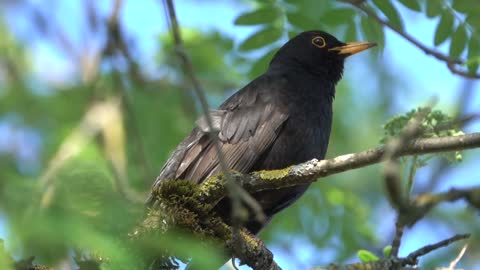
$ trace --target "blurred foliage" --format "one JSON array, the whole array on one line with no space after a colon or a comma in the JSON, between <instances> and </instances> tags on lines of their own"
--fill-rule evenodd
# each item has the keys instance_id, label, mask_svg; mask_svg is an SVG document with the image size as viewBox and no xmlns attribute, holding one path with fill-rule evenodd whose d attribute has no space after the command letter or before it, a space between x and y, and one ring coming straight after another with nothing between
<instances>
[{"instance_id":1,"label":"blurred foliage","mask_svg":"<svg viewBox=\"0 0 480 270\"><path fill-rule=\"evenodd\" d=\"M411 119L416 117L419 114L426 114L422 121L419 128L421 129L420 137L424 138L428 138L450 136L456 136L466 134L458 128L460 123L440 110L432 110L429 108L425 108L419 107L408 112L404 115L396 116L387 121L384 127L384 135L379 142L386 143L391 138L400 136ZM420 158L414 157L416 162L415 167L418 168L425 166L432 157L439 156L443 157L452 162L458 162L463 160L461 151L450 152L432 155L425 155Z\"/></svg>"},{"instance_id":2,"label":"blurred foliage","mask_svg":"<svg viewBox=\"0 0 480 270\"><path fill-rule=\"evenodd\" d=\"M462 135L465 133L456 127L461 123L456 123L452 117L439 110L432 110L428 108L419 107L408 112L404 115L394 117L387 121L384 127L384 137L380 140L383 144L393 137L396 137L400 135L410 120L420 114L425 114L419 128L421 129L421 137L426 138L450 136L455 136Z\"/></svg>"},{"instance_id":3,"label":"blurred foliage","mask_svg":"<svg viewBox=\"0 0 480 270\"><path fill-rule=\"evenodd\" d=\"M100 24L106 20L105 7L93 1L75 1L82 9L68 11L86 18L82 23L69 25L67 33L61 33L61 25L52 18L58 11L56 3L47 12L30 1L3 1L0 5L0 220L4 227L7 252L0 250L0 269L12 269L7 253L20 259L35 255L37 263L73 265L72 254L79 258L103 258L102 269L144 269L143 259L154 255L167 246L182 257L194 256L204 270L222 261L221 253L180 232L162 237L153 237L134 244L128 241L127 234L145 212L141 201L172 149L191 129L199 110L194 94L179 65L171 36L167 31L154 33L157 37L153 63L139 63L140 68L155 65L155 71L141 70L142 80L136 80L124 66L132 65L126 57L107 57L97 45L106 41L109 32ZM244 9L232 22L234 29L242 27L253 30L239 41L235 33L223 33L220 26L208 31L197 27L182 27L185 48L190 56L197 75L212 105L216 106L230 93L264 71L276 50L290 37L301 31L313 29L326 29L342 40L368 40L378 42L381 48L386 47L385 27L350 5L333 1L304 0L231 1ZM385 227L391 226L394 221L385 221L385 216L392 216L382 192L381 166L377 165L332 176L313 185L300 201L276 216L261 236L270 246L282 251L294 265L301 263L297 258L304 253L313 253L308 266L336 261L352 260L360 248L372 250L372 254L380 254L390 239L390 228L379 229L380 222ZM362 90L370 97L359 102L358 86L344 80L337 88L333 128L328 157L362 150L376 146L382 135L381 127L386 115L390 114L395 96L381 88L401 82L400 76L386 64L373 57L364 57L362 67L377 75L370 84L366 83ZM477 72L480 62L480 6L464 0L377 0L365 2L366 6L398 28L407 31L413 25L408 20L413 13L420 19L437 21L432 40L418 39L429 47L447 46L450 57L465 59L469 72ZM462 222L461 230L472 232L478 241L478 219L470 211L437 209L429 222L433 224L442 223L454 232ZM45 43L59 55L47 57L66 57L72 72L67 71L59 78L55 78L54 61L41 62L42 78L34 68L38 62L35 47ZM457 129L443 129L437 132L436 127L452 119L442 112L433 111L425 124L431 136L441 136L456 133ZM86 120L96 105L106 103L117 99L121 117L111 117L112 111L98 111ZM405 116L394 118L385 125L389 136L396 135L415 110ZM479 264L478 257L480 246L471 243L463 268ZM450 257L442 254L431 258L427 265L449 262ZM133 56L141 54L129 39L131 33L124 32ZM95 45L83 44L84 38L94 40ZM125 169L120 164L119 157L125 157ZM93 71L99 73L93 77L84 75ZM19 29L29 29L23 36ZM126 196L125 189L136 196ZM219 14L206 14L215 18ZM205 15L203 20L213 20Z\"/></svg>"}]
</instances>

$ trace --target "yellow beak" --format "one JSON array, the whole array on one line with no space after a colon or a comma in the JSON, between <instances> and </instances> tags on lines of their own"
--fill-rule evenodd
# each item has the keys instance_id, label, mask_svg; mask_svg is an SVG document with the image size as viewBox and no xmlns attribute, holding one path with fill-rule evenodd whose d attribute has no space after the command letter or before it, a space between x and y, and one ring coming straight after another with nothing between
<instances>
[{"instance_id":1,"label":"yellow beak","mask_svg":"<svg viewBox=\"0 0 480 270\"><path fill-rule=\"evenodd\" d=\"M335 47L328 50L331 51L338 51L338 54L345 54L348 56L355 54L375 46L377 45L376 43L366 42L350 42L343 46Z\"/></svg>"}]
</instances>

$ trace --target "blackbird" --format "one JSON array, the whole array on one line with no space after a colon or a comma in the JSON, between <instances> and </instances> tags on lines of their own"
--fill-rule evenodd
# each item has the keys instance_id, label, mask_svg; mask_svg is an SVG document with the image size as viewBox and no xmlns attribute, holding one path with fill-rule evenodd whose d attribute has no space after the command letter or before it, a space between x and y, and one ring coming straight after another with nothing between
<instances>
[{"instance_id":1,"label":"blackbird","mask_svg":"<svg viewBox=\"0 0 480 270\"><path fill-rule=\"evenodd\" d=\"M327 150L332 122L332 104L335 94L335 86L342 76L345 58L374 46L376 43L362 42L343 43L324 31L308 31L303 32L291 39L279 49L272 59L266 72L255 79L230 97L217 109L210 112L214 130L210 130L204 118L200 118L190 135L182 141L167 161L153 185L153 189L166 179L182 179L199 183L221 171L216 149L209 133L213 132L218 138L228 169L246 173L259 170L279 169L313 159L323 159ZM274 214L294 203L308 188L309 184L292 187L259 192L252 195L258 202L269 220ZM228 222L230 215L230 202L227 197L216 206L215 211ZM245 224L246 228L256 235L264 226L252 217ZM152 207L156 198L151 194L145 203Z\"/></svg>"}]
</instances>

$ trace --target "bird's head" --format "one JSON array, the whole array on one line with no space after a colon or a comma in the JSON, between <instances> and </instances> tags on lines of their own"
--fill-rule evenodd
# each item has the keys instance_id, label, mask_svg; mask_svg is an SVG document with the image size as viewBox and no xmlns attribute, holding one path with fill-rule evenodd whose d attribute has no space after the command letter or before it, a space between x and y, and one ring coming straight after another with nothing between
<instances>
[{"instance_id":1,"label":"bird's head","mask_svg":"<svg viewBox=\"0 0 480 270\"><path fill-rule=\"evenodd\" d=\"M365 42L353 42L345 43L340 41L333 36L323 31L308 31L303 32L291 39L284 45L279 50L273 58L270 64L270 68L293 69L300 70L330 79L333 83L337 83L342 76L345 58L352 55L377 45L375 43Z\"/></svg>"}]
</instances>

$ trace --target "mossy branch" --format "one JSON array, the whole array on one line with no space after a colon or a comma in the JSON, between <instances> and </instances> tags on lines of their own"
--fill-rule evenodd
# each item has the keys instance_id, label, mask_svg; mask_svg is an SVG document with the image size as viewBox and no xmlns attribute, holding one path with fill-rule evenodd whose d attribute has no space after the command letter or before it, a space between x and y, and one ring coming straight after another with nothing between
<instances>
[{"instance_id":1,"label":"mossy branch","mask_svg":"<svg viewBox=\"0 0 480 270\"><path fill-rule=\"evenodd\" d=\"M263 171L254 172L250 174L242 174L235 171L229 175L248 192L253 193L265 190L282 188L311 183L320 178L350 170L359 168L382 162L386 150L385 146L375 148L366 150L361 152L343 155L331 159L319 160L314 159L304 163L277 170ZM400 150L396 153L396 157L415 155L420 155L443 152L471 149L480 147L480 133L472 133L464 135L432 138L420 138L411 140ZM226 179L223 174L220 174L209 178L201 184L197 195L199 200L213 208L218 202L226 196ZM156 191L151 191L155 194Z\"/></svg>"},{"instance_id":2,"label":"mossy branch","mask_svg":"<svg viewBox=\"0 0 480 270\"><path fill-rule=\"evenodd\" d=\"M149 231L168 231L170 226L181 226L196 235L220 241L231 256L238 258L244 263L255 269L280 269L273 259L272 254L257 237L242 229L239 239L234 239L231 227L213 213L213 209L217 203L227 196L227 178L223 173L209 178L199 185L186 181L165 181L152 192L160 203L158 208L150 209L150 214L132 235L140 236ZM230 172L228 178L237 181L249 194L265 190L282 188L311 183L317 179L349 170L367 166L383 161L386 149L385 145L357 153L349 154L326 160L313 160L300 164L277 170L259 171L248 174L243 174L236 172ZM426 154L450 151L456 151L480 147L480 132L464 135L434 138L419 138L408 141L403 148L396 152L395 157ZM478 188L471 190L453 190L447 193L433 195L429 197L421 196L412 202L412 206L421 212L416 218L421 217L440 202L461 199L466 199L473 207L478 207ZM373 269L386 269L384 264L392 264L392 260L354 264L346 266L332 265L324 269L364 269L369 266ZM240 241L241 245L231 245L235 241Z\"/></svg>"}]
</instances>

